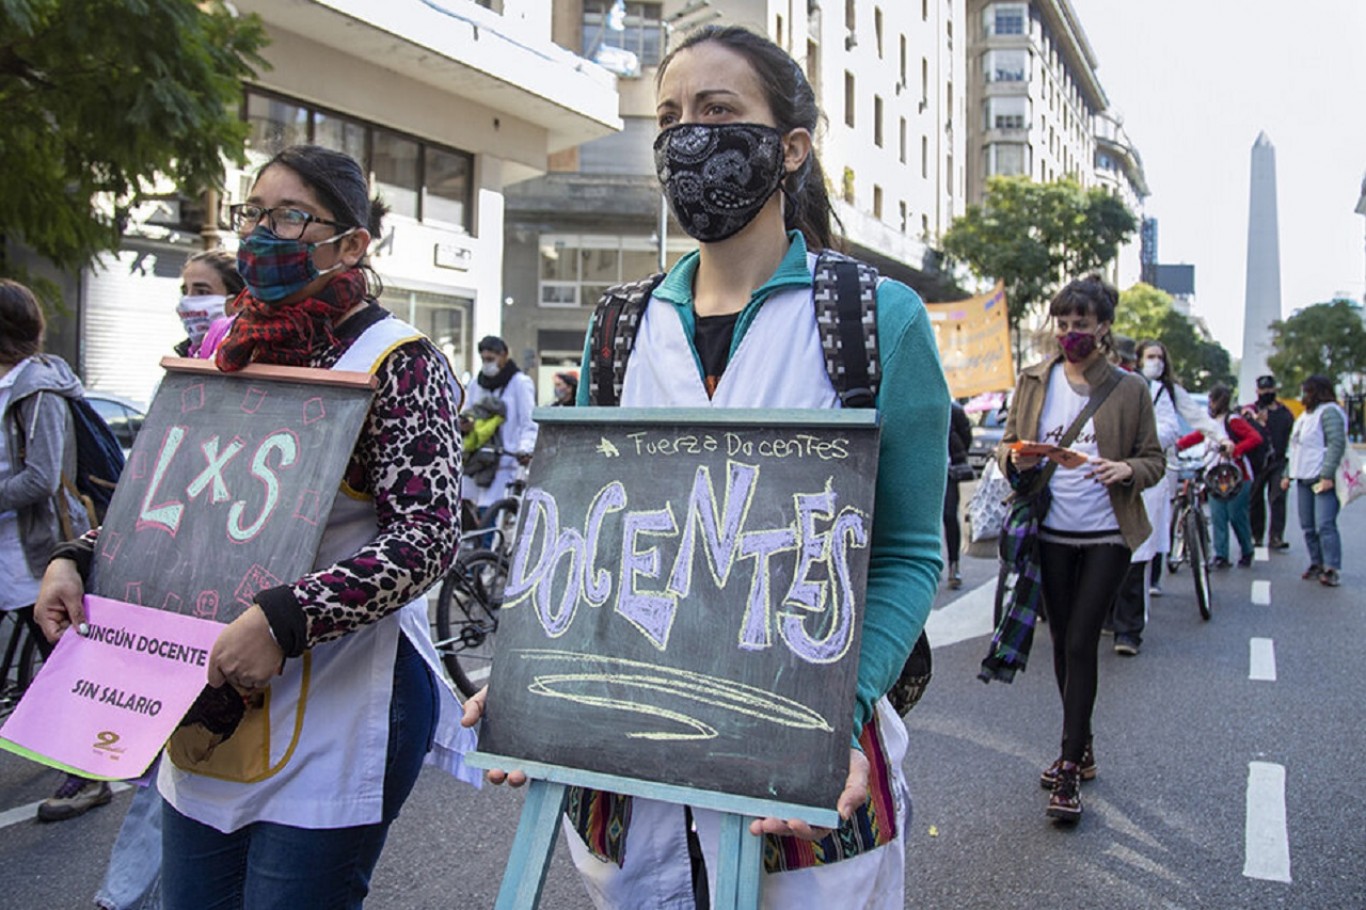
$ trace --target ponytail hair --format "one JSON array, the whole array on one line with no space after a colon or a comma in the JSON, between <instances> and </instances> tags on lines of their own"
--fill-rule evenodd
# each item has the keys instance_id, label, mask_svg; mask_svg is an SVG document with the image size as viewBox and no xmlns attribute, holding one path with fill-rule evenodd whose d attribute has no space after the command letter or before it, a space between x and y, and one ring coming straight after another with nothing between
<instances>
[{"instance_id":1,"label":"ponytail hair","mask_svg":"<svg viewBox=\"0 0 1366 910\"><path fill-rule=\"evenodd\" d=\"M832 209L825 173L815 153L814 139L822 118L811 84L796 61L784 50L766 37L739 26L708 25L696 29L664 58L657 72L657 86L662 80L665 72L676 53L706 42L716 42L744 57L755 72L770 108L777 129L784 134L801 127L812 135L813 146L802 165L794 172L786 175L780 187L784 197L785 228L800 230L809 249L817 251L836 246L832 224L842 227Z\"/></svg>"}]
</instances>

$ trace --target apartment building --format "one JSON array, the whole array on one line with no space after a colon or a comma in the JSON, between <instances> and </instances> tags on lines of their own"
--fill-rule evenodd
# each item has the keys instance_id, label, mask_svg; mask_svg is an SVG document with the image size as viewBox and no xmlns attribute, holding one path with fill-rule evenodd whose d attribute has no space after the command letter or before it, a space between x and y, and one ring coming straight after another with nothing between
<instances>
[{"instance_id":1,"label":"apartment building","mask_svg":"<svg viewBox=\"0 0 1366 910\"><path fill-rule=\"evenodd\" d=\"M1141 217L1143 200L1149 193L1140 155L1110 103L1097 74L1098 62L1070 0L968 0L969 48L968 199L980 203L988 176L1023 175L1044 183L1070 176L1084 187L1103 186L1120 197L1135 215ZM1140 238L1137 230L1130 242L1124 246L1108 277L1121 287L1140 280Z\"/></svg>"},{"instance_id":2,"label":"apartment building","mask_svg":"<svg viewBox=\"0 0 1366 910\"><path fill-rule=\"evenodd\" d=\"M966 199L966 74L962 0L631 0L614 12L614 0L556 0L553 40L617 72L623 130L553 157L551 173L507 188L504 326L515 357L533 369L543 400L550 395L549 373L578 364L588 319L605 286L654 273L696 246L666 214L655 174L651 147L656 133L654 85L660 59L691 29L706 23L738 24L768 35L803 65L827 120L815 141L851 253L872 262L883 272L933 295L941 280L934 246Z\"/></svg>"},{"instance_id":3,"label":"apartment building","mask_svg":"<svg viewBox=\"0 0 1366 910\"><path fill-rule=\"evenodd\" d=\"M260 164L285 145L308 141L346 151L365 164L374 188L393 210L372 249L374 267L384 282L383 304L430 335L460 373L473 369L479 336L503 333L504 199L507 187L545 172L551 156L620 129L615 76L551 41L551 0L503 0L497 4L470 0L234 0L239 11L260 15L270 36L264 55L270 66L243 88L242 116L250 123L246 168L230 171L221 199L188 199L171 191L135 212L121 252L80 276L78 351L86 384L146 401L160 373L156 363L183 334L173 309L178 297L178 273L188 255L208 243L234 247L236 238L222 228L221 207L244 198Z\"/></svg>"}]
</instances>

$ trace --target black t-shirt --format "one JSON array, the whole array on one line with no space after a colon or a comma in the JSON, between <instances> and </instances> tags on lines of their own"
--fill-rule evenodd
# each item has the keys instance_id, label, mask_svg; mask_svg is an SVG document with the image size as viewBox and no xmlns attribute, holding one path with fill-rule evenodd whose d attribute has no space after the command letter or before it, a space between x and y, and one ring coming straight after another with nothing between
<instances>
[{"instance_id":1,"label":"black t-shirt","mask_svg":"<svg viewBox=\"0 0 1366 910\"><path fill-rule=\"evenodd\" d=\"M695 316L695 325L694 341L704 372L706 390L709 397L712 395L728 363L730 351L739 313L711 316Z\"/></svg>"}]
</instances>

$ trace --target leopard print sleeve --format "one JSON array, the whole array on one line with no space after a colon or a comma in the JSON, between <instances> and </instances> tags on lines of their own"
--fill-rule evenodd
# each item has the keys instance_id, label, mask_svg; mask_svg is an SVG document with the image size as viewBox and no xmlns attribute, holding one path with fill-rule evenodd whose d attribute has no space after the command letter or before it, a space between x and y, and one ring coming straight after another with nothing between
<instances>
[{"instance_id":1,"label":"leopard print sleeve","mask_svg":"<svg viewBox=\"0 0 1366 910\"><path fill-rule=\"evenodd\" d=\"M345 475L348 487L373 497L379 525L378 535L350 557L305 576L286 588L303 613L307 647L342 637L407 605L440 581L457 547L461 453L451 372L443 356L426 340L404 344L392 352L377 372L378 390Z\"/></svg>"}]
</instances>

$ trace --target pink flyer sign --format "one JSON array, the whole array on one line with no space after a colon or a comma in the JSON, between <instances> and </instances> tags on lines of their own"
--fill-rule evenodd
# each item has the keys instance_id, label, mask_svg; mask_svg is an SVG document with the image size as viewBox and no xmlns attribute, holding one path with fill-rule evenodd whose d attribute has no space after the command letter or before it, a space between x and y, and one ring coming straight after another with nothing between
<instances>
[{"instance_id":1,"label":"pink flyer sign","mask_svg":"<svg viewBox=\"0 0 1366 910\"><path fill-rule=\"evenodd\" d=\"M224 626L216 622L88 595L84 599L88 632L83 636L67 631L16 708L0 730L0 746L38 762L97 779L116 780L138 778L150 765L205 685L209 651Z\"/></svg>"}]
</instances>

